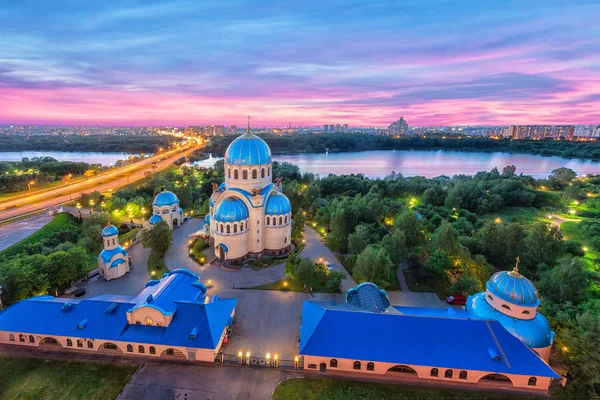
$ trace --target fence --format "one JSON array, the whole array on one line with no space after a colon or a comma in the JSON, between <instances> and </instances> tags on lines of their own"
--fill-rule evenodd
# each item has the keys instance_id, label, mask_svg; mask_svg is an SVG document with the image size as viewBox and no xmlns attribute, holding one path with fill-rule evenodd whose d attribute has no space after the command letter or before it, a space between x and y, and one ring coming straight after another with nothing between
<instances>
[{"instance_id":1,"label":"fence","mask_svg":"<svg viewBox=\"0 0 600 400\"><path fill-rule=\"evenodd\" d=\"M267 357L258 357L242 353L234 354L230 354L219 352L214 362L231 365L239 365L240 367L255 368L274 368L278 369L301 370L303 369L303 356L297 357L293 360L280 359L275 355Z\"/></svg>"}]
</instances>

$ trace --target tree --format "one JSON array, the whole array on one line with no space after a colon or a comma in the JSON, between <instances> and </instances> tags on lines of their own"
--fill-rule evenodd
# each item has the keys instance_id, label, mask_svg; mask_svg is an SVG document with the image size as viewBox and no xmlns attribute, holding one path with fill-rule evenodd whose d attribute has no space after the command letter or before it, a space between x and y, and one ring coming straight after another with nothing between
<instances>
[{"instance_id":1,"label":"tree","mask_svg":"<svg viewBox=\"0 0 600 400\"><path fill-rule=\"evenodd\" d=\"M170 247L172 240L172 232L169 227L169 226L165 221L161 221L153 226L151 229L144 229L141 234L142 244L144 248L151 248L153 252L162 257Z\"/></svg>"},{"instance_id":2,"label":"tree","mask_svg":"<svg viewBox=\"0 0 600 400\"><path fill-rule=\"evenodd\" d=\"M363 282L368 281L374 283L380 287L387 287L392 281L395 268L385 249L378 245L370 245L358 255L353 271L353 276L357 282Z\"/></svg>"},{"instance_id":3,"label":"tree","mask_svg":"<svg viewBox=\"0 0 600 400\"><path fill-rule=\"evenodd\" d=\"M521 262L521 266L532 275L536 275L536 266L540 263L544 263L548 265L554 265L559 258L564 255L564 250L563 237L558 227L553 226L551 227L543 223L537 223L530 228L527 233L523 242L525 249Z\"/></svg>"},{"instance_id":4,"label":"tree","mask_svg":"<svg viewBox=\"0 0 600 400\"><path fill-rule=\"evenodd\" d=\"M453 293L464 296L468 296L475 293L481 291L482 286L478 280L474 276L466 275L458 278L454 284L450 288L451 293Z\"/></svg>"},{"instance_id":5,"label":"tree","mask_svg":"<svg viewBox=\"0 0 600 400\"><path fill-rule=\"evenodd\" d=\"M327 276L326 283L327 288L332 291L339 292L340 288L342 282L345 277L344 273L340 271L330 271Z\"/></svg>"},{"instance_id":6,"label":"tree","mask_svg":"<svg viewBox=\"0 0 600 400\"><path fill-rule=\"evenodd\" d=\"M399 214L394 222L394 227L399 229L404 232L407 246L409 249L420 245L424 243L425 239L423 231L423 222L416 213L410 210L408 210Z\"/></svg>"},{"instance_id":7,"label":"tree","mask_svg":"<svg viewBox=\"0 0 600 400\"><path fill-rule=\"evenodd\" d=\"M504 168L502 172L502 177L505 178L511 178L515 177L516 173L516 166L514 165L509 165L505 167Z\"/></svg>"},{"instance_id":8,"label":"tree","mask_svg":"<svg viewBox=\"0 0 600 400\"><path fill-rule=\"evenodd\" d=\"M557 182L562 185L564 185L568 183L577 177L577 173L571 169L566 167L562 167L553 170L549 176L549 180Z\"/></svg>"},{"instance_id":9,"label":"tree","mask_svg":"<svg viewBox=\"0 0 600 400\"><path fill-rule=\"evenodd\" d=\"M316 273L315 263L308 257L303 257L300 261L296 269L295 275L295 279L296 279L301 283L308 286L312 285L312 283Z\"/></svg>"},{"instance_id":10,"label":"tree","mask_svg":"<svg viewBox=\"0 0 600 400\"><path fill-rule=\"evenodd\" d=\"M426 273L434 279L440 281L447 279L447 273L452 267L452 260L448 253L442 250L435 250L433 254L430 256L425 265L425 269Z\"/></svg>"},{"instance_id":11,"label":"tree","mask_svg":"<svg viewBox=\"0 0 600 400\"><path fill-rule=\"evenodd\" d=\"M431 245L431 249L437 249L442 250L452 255L458 255L465 251L464 250L458 239L458 235L456 231L451 224L446 221L444 221L435 231L432 238Z\"/></svg>"},{"instance_id":12,"label":"tree","mask_svg":"<svg viewBox=\"0 0 600 400\"><path fill-rule=\"evenodd\" d=\"M285 274L292 279L294 279L296 275L296 271L301 259L298 252L296 251L292 251L294 252L290 253L286 260L285 269Z\"/></svg>"},{"instance_id":13,"label":"tree","mask_svg":"<svg viewBox=\"0 0 600 400\"><path fill-rule=\"evenodd\" d=\"M392 232L383 237L381 242L381 246L385 249L391 258L396 265L406 258L408 254L408 249L406 243L406 237L404 233L399 229L394 229Z\"/></svg>"},{"instance_id":14,"label":"tree","mask_svg":"<svg viewBox=\"0 0 600 400\"><path fill-rule=\"evenodd\" d=\"M348 236L348 249L350 253L354 254L358 254L362 252L369 244L376 242L379 238L375 232L372 226L365 224L358 224L353 233Z\"/></svg>"},{"instance_id":15,"label":"tree","mask_svg":"<svg viewBox=\"0 0 600 400\"><path fill-rule=\"evenodd\" d=\"M293 217L292 222L292 238L297 239L298 239L302 238L304 227L305 222L304 211L300 208L295 214Z\"/></svg>"},{"instance_id":16,"label":"tree","mask_svg":"<svg viewBox=\"0 0 600 400\"><path fill-rule=\"evenodd\" d=\"M589 284L588 279L588 275L585 270L585 264L582 259L577 257L573 258L568 257L563 259L555 266L540 272L540 279L537 284L537 288L547 300L559 304L567 302L577 305L584 301L587 297Z\"/></svg>"}]
</instances>

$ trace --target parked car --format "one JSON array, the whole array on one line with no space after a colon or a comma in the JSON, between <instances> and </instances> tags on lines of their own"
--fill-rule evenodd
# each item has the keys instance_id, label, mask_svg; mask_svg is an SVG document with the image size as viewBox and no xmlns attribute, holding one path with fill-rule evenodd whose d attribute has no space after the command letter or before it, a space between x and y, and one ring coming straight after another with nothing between
<instances>
[{"instance_id":1,"label":"parked car","mask_svg":"<svg viewBox=\"0 0 600 400\"><path fill-rule=\"evenodd\" d=\"M329 262L325 261L324 264L328 271L333 271L333 267Z\"/></svg>"},{"instance_id":2,"label":"parked car","mask_svg":"<svg viewBox=\"0 0 600 400\"><path fill-rule=\"evenodd\" d=\"M86 294L86 289L84 288L79 288L73 292L73 296L76 297L80 297Z\"/></svg>"},{"instance_id":3,"label":"parked car","mask_svg":"<svg viewBox=\"0 0 600 400\"><path fill-rule=\"evenodd\" d=\"M457 295L454 295L447 297L446 300L448 304L457 305L465 305L466 303L466 298L463 296Z\"/></svg>"}]
</instances>

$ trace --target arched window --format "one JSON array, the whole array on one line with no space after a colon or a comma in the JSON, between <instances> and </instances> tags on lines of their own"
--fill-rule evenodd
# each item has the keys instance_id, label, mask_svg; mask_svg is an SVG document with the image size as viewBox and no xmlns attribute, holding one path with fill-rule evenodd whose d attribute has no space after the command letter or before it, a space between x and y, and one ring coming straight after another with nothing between
<instances>
[{"instance_id":1,"label":"arched window","mask_svg":"<svg viewBox=\"0 0 600 400\"><path fill-rule=\"evenodd\" d=\"M77 341L77 347L79 348L83 348L83 341L79 339Z\"/></svg>"},{"instance_id":2,"label":"arched window","mask_svg":"<svg viewBox=\"0 0 600 400\"><path fill-rule=\"evenodd\" d=\"M239 179L239 174L237 169L235 169L234 172L234 179Z\"/></svg>"},{"instance_id":3,"label":"arched window","mask_svg":"<svg viewBox=\"0 0 600 400\"><path fill-rule=\"evenodd\" d=\"M453 376L453 371L449 369L448 368L445 372L445 378L452 378Z\"/></svg>"},{"instance_id":4,"label":"arched window","mask_svg":"<svg viewBox=\"0 0 600 400\"><path fill-rule=\"evenodd\" d=\"M230 225L226 225L226 230L227 234L231 233L230 230L231 229Z\"/></svg>"},{"instance_id":5,"label":"arched window","mask_svg":"<svg viewBox=\"0 0 600 400\"><path fill-rule=\"evenodd\" d=\"M488 296L487 296L491 302L492 300L493 302L493 297L492 296L488 294Z\"/></svg>"},{"instance_id":6,"label":"arched window","mask_svg":"<svg viewBox=\"0 0 600 400\"><path fill-rule=\"evenodd\" d=\"M288 220L288 216L286 215L284 218L284 223L287 224Z\"/></svg>"},{"instance_id":7,"label":"arched window","mask_svg":"<svg viewBox=\"0 0 600 400\"><path fill-rule=\"evenodd\" d=\"M177 211L177 207L175 206L172 207L172 212L176 212Z\"/></svg>"},{"instance_id":8,"label":"arched window","mask_svg":"<svg viewBox=\"0 0 600 400\"><path fill-rule=\"evenodd\" d=\"M20 334L19 336L19 340L20 342L24 342L26 341L25 336L26 335Z\"/></svg>"},{"instance_id":9,"label":"arched window","mask_svg":"<svg viewBox=\"0 0 600 400\"><path fill-rule=\"evenodd\" d=\"M272 166L269 166L268 170L268 174L270 177L271 174L271 170L272 172L271 167Z\"/></svg>"},{"instance_id":10,"label":"arched window","mask_svg":"<svg viewBox=\"0 0 600 400\"><path fill-rule=\"evenodd\" d=\"M266 219L266 224L269 225L270 225L270 218L268 215Z\"/></svg>"},{"instance_id":11,"label":"arched window","mask_svg":"<svg viewBox=\"0 0 600 400\"><path fill-rule=\"evenodd\" d=\"M257 225L261 224L260 223L260 220L257 220Z\"/></svg>"},{"instance_id":12,"label":"arched window","mask_svg":"<svg viewBox=\"0 0 600 400\"><path fill-rule=\"evenodd\" d=\"M508 305L504 304L502 304L501 307L506 309L509 310L510 310L510 307Z\"/></svg>"},{"instance_id":13,"label":"arched window","mask_svg":"<svg viewBox=\"0 0 600 400\"><path fill-rule=\"evenodd\" d=\"M156 354L156 351L155 347L151 346L150 345L149 352L151 354Z\"/></svg>"},{"instance_id":14,"label":"arched window","mask_svg":"<svg viewBox=\"0 0 600 400\"><path fill-rule=\"evenodd\" d=\"M223 224L220 224L220 232L223 233L224 232L224 228Z\"/></svg>"},{"instance_id":15,"label":"arched window","mask_svg":"<svg viewBox=\"0 0 600 400\"><path fill-rule=\"evenodd\" d=\"M529 310L525 310L521 313L524 314L530 314L530 311Z\"/></svg>"},{"instance_id":16,"label":"arched window","mask_svg":"<svg viewBox=\"0 0 600 400\"><path fill-rule=\"evenodd\" d=\"M9 340L14 342L15 341L15 337L14 334L9 334Z\"/></svg>"},{"instance_id":17,"label":"arched window","mask_svg":"<svg viewBox=\"0 0 600 400\"><path fill-rule=\"evenodd\" d=\"M35 339L34 339L33 335L29 335L29 342L31 343L35 343Z\"/></svg>"},{"instance_id":18,"label":"arched window","mask_svg":"<svg viewBox=\"0 0 600 400\"><path fill-rule=\"evenodd\" d=\"M438 377L439 373L439 370L436 368L432 368L430 372L430 376L434 377Z\"/></svg>"},{"instance_id":19,"label":"arched window","mask_svg":"<svg viewBox=\"0 0 600 400\"><path fill-rule=\"evenodd\" d=\"M169 355L174 355L174 349L170 348L166 350L166 354Z\"/></svg>"},{"instance_id":20,"label":"arched window","mask_svg":"<svg viewBox=\"0 0 600 400\"><path fill-rule=\"evenodd\" d=\"M247 170L243 170L242 173L242 179L247 180L248 178L248 172Z\"/></svg>"},{"instance_id":21,"label":"arched window","mask_svg":"<svg viewBox=\"0 0 600 400\"><path fill-rule=\"evenodd\" d=\"M231 178L231 169L229 168L228 167L227 172L228 178Z\"/></svg>"},{"instance_id":22,"label":"arched window","mask_svg":"<svg viewBox=\"0 0 600 400\"><path fill-rule=\"evenodd\" d=\"M361 362L357 361L355 361L353 365L353 369L356 370L360 370L361 368Z\"/></svg>"},{"instance_id":23,"label":"arched window","mask_svg":"<svg viewBox=\"0 0 600 400\"><path fill-rule=\"evenodd\" d=\"M464 371L464 370L459 373L459 379L467 379L467 371Z\"/></svg>"},{"instance_id":24,"label":"arched window","mask_svg":"<svg viewBox=\"0 0 600 400\"><path fill-rule=\"evenodd\" d=\"M130 344L128 344L127 347L127 352L132 353L133 351L133 346Z\"/></svg>"},{"instance_id":25,"label":"arched window","mask_svg":"<svg viewBox=\"0 0 600 400\"><path fill-rule=\"evenodd\" d=\"M146 325L152 325L153 323L153 322L152 318L148 317L146 317L145 322Z\"/></svg>"},{"instance_id":26,"label":"arched window","mask_svg":"<svg viewBox=\"0 0 600 400\"><path fill-rule=\"evenodd\" d=\"M87 348L93 349L94 348L93 346L93 342L89 340L87 342Z\"/></svg>"},{"instance_id":27,"label":"arched window","mask_svg":"<svg viewBox=\"0 0 600 400\"><path fill-rule=\"evenodd\" d=\"M140 345L139 347L138 345L138 353L143 354L145 353L145 349L144 346Z\"/></svg>"},{"instance_id":28,"label":"arched window","mask_svg":"<svg viewBox=\"0 0 600 400\"><path fill-rule=\"evenodd\" d=\"M374 371L374 363L370 362L367 365L367 371Z\"/></svg>"},{"instance_id":29,"label":"arched window","mask_svg":"<svg viewBox=\"0 0 600 400\"><path fill-rule=\"evenodd\" d=\"M240 225L240 231L243 232L244 230L244 225L243 221Z\"/></svg>"},{"instance_id":30,"label":"arched window","mask_svg":"<svg viewBox=\"0 0 600 400\"><path fill-rule=\"evenodd\" d=\"M261 178L265 178L265 168L262 168L261 171Z\"/></svg>"},{"instance_id":31,"label":"arched window","mask_svg":"<svg viewBox=\"0 0 600 400\"><path fill-rule=\"evenodd\" d=\"M330 368L337 368L338 364L338 363L337 359L331 359L330 362Z\"/></svg>"},{"instance_id":32,"label":"arched window","mask_svg":"<svg viewBox=\"0 0 600 400\"><path fill-rule=\"evenodd\" d=\"M161 213L164 214L169 214L169 209L163 209Z\"/></svg>"},{"instance_id":33,"label":"arched window","mask_svg":"<svg viewBox=\"0 0 600 400\"><path fill-rule=\"evenodd\" d=\"M279 218L279 225L282 225L282 222L283 220L281 216Z\"/></svg>"},{"instance_id":34,"label":"arched window","mask_svg":"<svg viewBox=\"0 0 600 400\"><path fill-rule=\"evenodd\" d=\"M284 243L287 243L287 237L284 237Z\"/></svg>"},{"instance_id":35,"label":"arched window","mask_svg":"<svg viewBox=\"0 0 600 400\"><path fill-rule=\"evenodd\" d=\"M71 339L67 339L66 341L66 345L69 347L72 347L73 345L73 343Z\"/></svg>"},{"instance_id":36,"label":"arched window","mask_svg":"<svg viewBox=\"0 0 600 400\"><path fill-rule=\"evenodd\" d=\"M237 233L238 231L238 227L237 223L233 225L233 233Z\"/></svg>"},{"instance_id":37,"label":"arched window","mask_svg":"<svg viewBox=\"0 0 600 400\"><path fill-rule=\"evenodd\" d=\"M258 177L258 171L255 169L253 169L252 172L252 179L257 179Z\"/></svg>"},{"instance_id":38,"label":"arched window","mask_svg":"<svg viewBox=\"0 0 600 400\"><path fill-rule=\"evenodd\" d=\"M528 381L528 385L531 386L536 386L537 384L537 378L535 377L530 377Z\"/></svg>"}]
</instances>

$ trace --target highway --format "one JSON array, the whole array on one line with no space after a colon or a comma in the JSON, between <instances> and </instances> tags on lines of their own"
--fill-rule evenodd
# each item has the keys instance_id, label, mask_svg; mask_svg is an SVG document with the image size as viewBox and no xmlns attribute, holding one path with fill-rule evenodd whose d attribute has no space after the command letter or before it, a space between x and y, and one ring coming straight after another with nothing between
<instances>
[{"instance_id":1,"label":"highway","mask_svg":"<svg viewBox=\"0 0 600 400\"><path fill-rule=\"evenodd\" d=\"M47 189L34 192L27 196L21 194L0 201L0 221L12 218L39 210L54 207L59 204L76 199L80 194L89 193L96 191L105 192L127 185L144 178L150 173L156 172L167 167L179 159L188 155L199 147L190 145L189 147L177 148L164 152L130 165L110 170L88 179Z\"/></svg>"}]
</instances>

